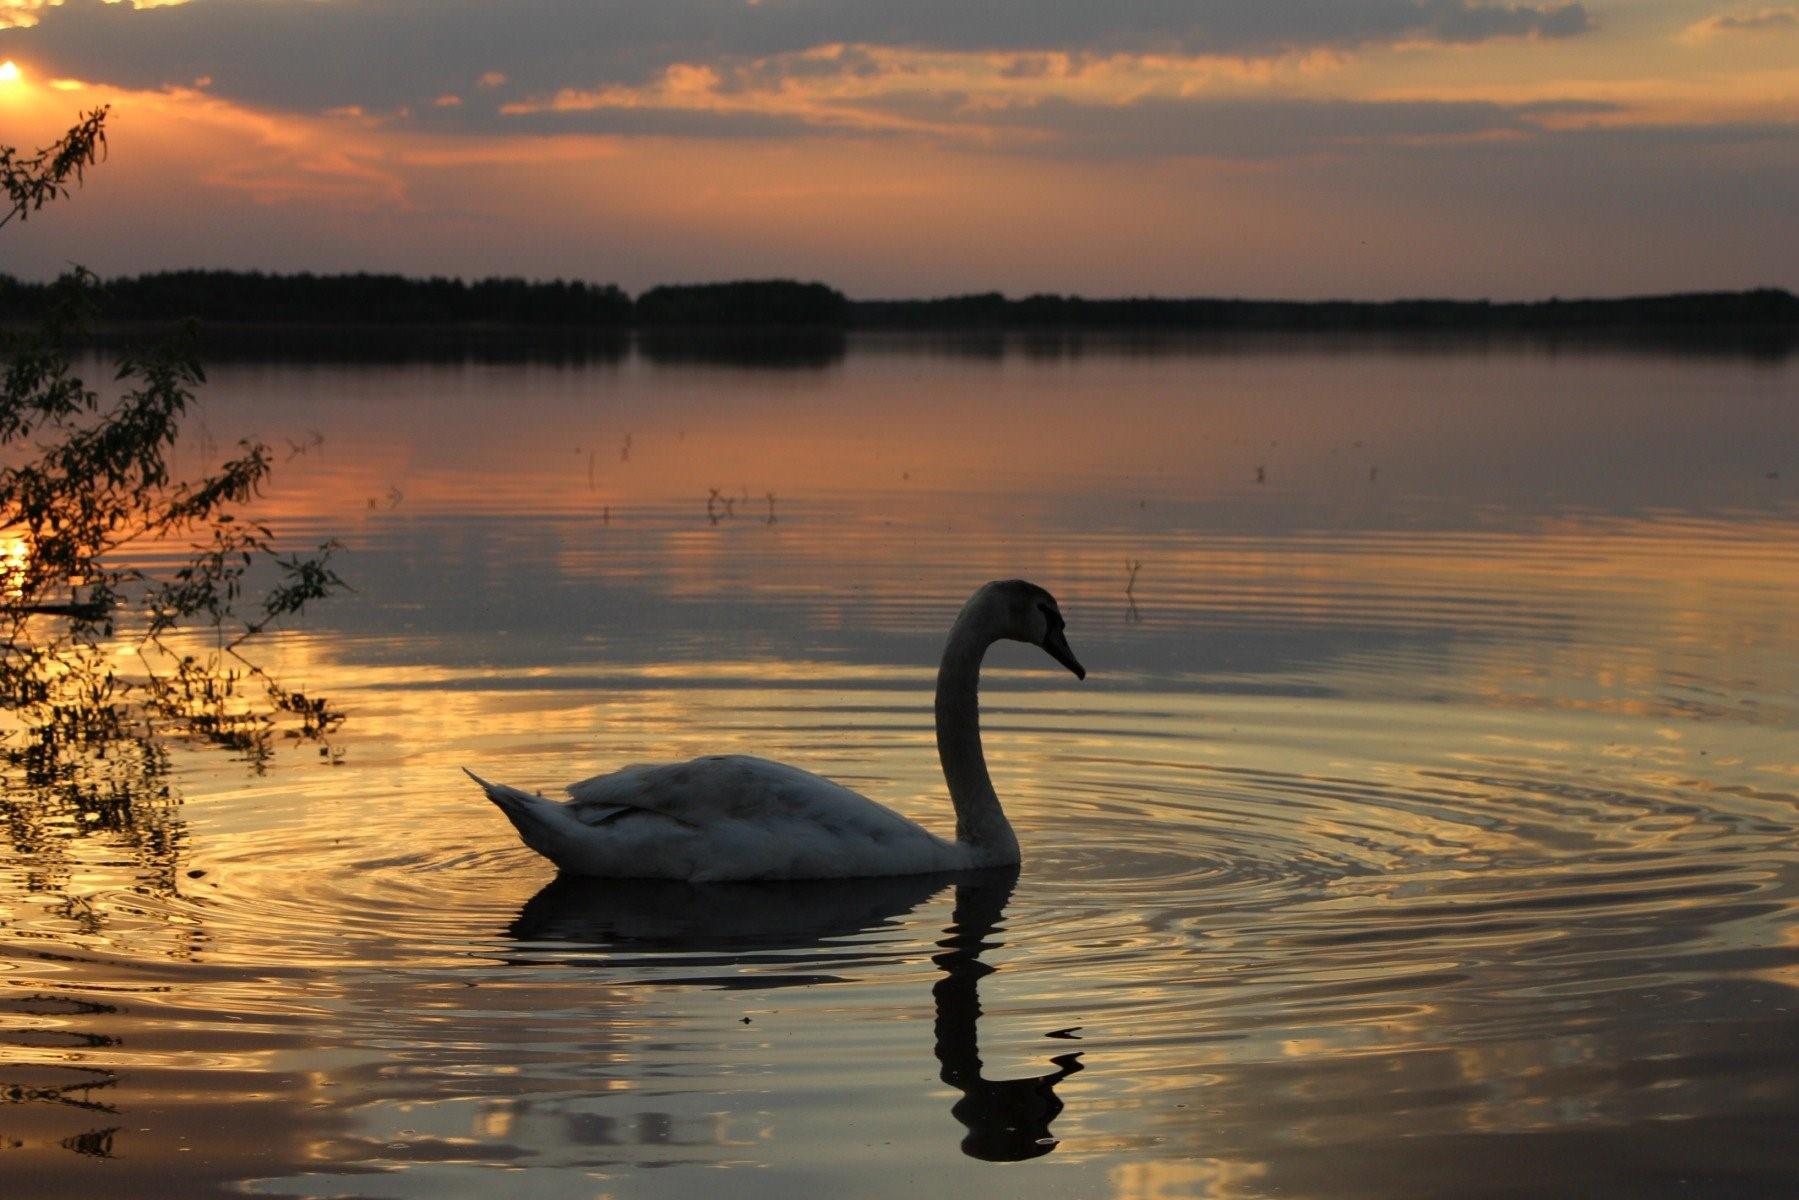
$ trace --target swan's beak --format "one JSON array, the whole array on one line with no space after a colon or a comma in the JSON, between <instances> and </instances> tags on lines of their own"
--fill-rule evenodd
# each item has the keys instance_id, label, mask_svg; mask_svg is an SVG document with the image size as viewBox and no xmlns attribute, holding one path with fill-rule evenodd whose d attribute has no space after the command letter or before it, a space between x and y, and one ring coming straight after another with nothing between
<instances>
[{"instance_id":1,"label":"swan's beak","mask_svg":"<svg viewBox=\"0 0 1799 1200\"><path fill-rule=\"evenodd\" d=\"M1069 647L1064 634L1059 628L1047 633L1041 647L1060 663L1076 675L1078 679L1084 680L1086 672Z\"/></svg>"}]
</instances>

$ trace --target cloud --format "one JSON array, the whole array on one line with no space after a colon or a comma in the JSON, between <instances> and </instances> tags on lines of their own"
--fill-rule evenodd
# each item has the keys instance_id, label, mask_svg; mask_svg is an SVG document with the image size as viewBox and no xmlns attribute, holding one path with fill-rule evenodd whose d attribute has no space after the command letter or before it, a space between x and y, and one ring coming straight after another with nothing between
<instances>
[{"instance_id":1,"label":"cloud","mask_svg":"<svg viewBox=\"0 0 1799 1200\"><path fill-rule=\"evenodd\" d=\"M1792 8L1766 9L1747 15L1723 15L1714 19L1715 28L1725 31L1755 32L1787 31L1799 27L1799 11Z\"/></svg>"},{"instance_id":2,"label":"cloud","mask_svg":"<svg viewBox=\"0 0 1799 1200\"><path fill-rule=\"evenodd\" d=\"M1554 121L1612 115L1621 110L1613 104L1574 100L1516 104L1447 100L1372 100L1239 97L1221 98L1148 97L1124 104L1090 104L1055 96L981 112L978 117L982 130L995 138L991 146L1034 154L1083 159L1196 157L1245 161L1265 161L1383 145L1420 145L1531 137L1547 132ZM919 98L904 111L918 120L947 119L932 100Z\"/></svg>"},{"instance_id":3,"label":"cloud","mask_svg":"<svg viewBox=\"0 0 1799 1200\"><path fill-rule=\"evenodd\" d=\"M1687 27L1681 35L1682 40L1693 42L1704 42L1720 34L1753 34L1760 35L1799 32L1799 7L1784 6L1767 8L1745 13L1725 13L1709 16Z\"/></svg>"},{"instance_id":4,"label":"cloud","mask_svg":"<svg viewBox=\"0 0 1799 1200\"><path fill-rule=\"evenodd\" d=\"M727 73L785 55L787 71L864 71L869 47L924 52L1100 55L1139 54L1274 56L1398 43L1472 43L1498 38L1567 38L1592 28L1581 4L1498 4L1467 0L1140 0L1042 0L1030 6L941 0L896 4L888 0L597 0L340 0L327 4L309 0L209 0L142 8L93 0L69 0L60 6L36 10L36 25L0 30L0 56L32 61L41 73L139 89L184 86L208 77L210 93L252 106L313 112L348 107L385 115L428 108L438 95L461 94L470 114L482 107L467 101L477 86L500 101L651 81L677 63L708 65ZM841 48L833 61L805 55L830 46Z\"/></svg>"},{"instance_id":5,"label":"cloud","mask_svg":"<svg viewBox=\"0 0 1799 1200\"><path fill-rule=\"evenodd\" d=\"M632 106L598 103L583 93L565 93L547 105L526 107L503 114L492 127L511 133L541 135L574 134L590 136L725 139L767 139L849 132L849 128L802 116L749 110ZM876 132L868 129L857 129L858 134Z\"/></svg>"},{"instance_id":6,"label":"cloud","mask_svg":"<svg viewBox=\"0 0 1799 1200\"><path fill-rule=\"evenodd\" d=\"M1563 99L1502 103L1481 100L1304 98L1262 95L1142 94L1114 101L1096 90L1081 98L1045 91L1017 96L936 86L813 94L789 86L773 92L737 91L735 83L707 73L683 72L679 84L562 92L548 101L513 104L501 113L501 128L538 134L697 136L734 139L794 136L922 137L954 148L1086 160L1200 157L1246 161L1281 159L1391 143L1418 144L1536 136L1553 129L1626 112L1623 106L1600 100Z\"/></svg>"},{"instance_id":7,"label":"cloud","mask_svg":"<svg viewBox=\"0 0 1799 1200\"><path fill-rule=\"evenodd\" d=\"M188 95L121 95L113 154L71 202L47 209L7 251L7 271L42 278L77 260L107 275L182 266L568 276L617 281L635 291L661 281L783 275L824 278L856 295L928 294L975 290L1331 296L1572 294L1798 284L1799 236L1789 201L1799 183L1799 140L1790 122L1687 125L1635 107L1611 116L1582 105L1545 101L1440 109L1427 102L1254 104L1250 95L1180 107L1163 97L1137 115L1159 131L1127 166L1109 140L1130 114L1076 113L1085 130L1061 146L1039 138L1063 113L1005 113L1008 153L933 138L812 136L771 146L759 138L444 136L367 120L258 113ZM8 127L34 145L66 126L67 108L84 97L42 90L14 99L34 115ZM578 122L607 116L571 111L541 118ZM1260 134L1220 129L1227 117Z\"/></svg>"}]
</instances>

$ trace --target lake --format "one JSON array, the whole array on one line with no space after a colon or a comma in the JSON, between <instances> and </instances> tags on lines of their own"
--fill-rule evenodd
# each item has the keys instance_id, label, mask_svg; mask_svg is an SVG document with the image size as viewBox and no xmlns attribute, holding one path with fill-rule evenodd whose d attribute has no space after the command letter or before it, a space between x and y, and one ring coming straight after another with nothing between
<instances>
[{"instance_id":1,"label":"lake","mask_svg":"<svg viewBox=\"0 0 1799 1200\"><path fill-rule=\"evenodd\" d=\"M1089 1197L1793 1196L1799 1172L1799 367L1790 358L1516 345L1272 339L1192 344L872 338L774 366L626 353L496 362L219 362L178 459L190 469L251 431L275 447L278 473L258 512L295 545L338 537L346 592L266 645L269 670L349 714L328 747L284 746L260 770L223 750L179 745L108 792L7 790L0 874L0 1170L8 1196ZM701 887L558 881L459 769L545 791L617 764L744 750L829 775L943 832L952 826L931 730L931 685L948 623L976 584L1018 575L1059 597L1084 683L1029 646L997 645L983 677L986 758L1025 851L1015 875Z\"/></svg>"}]
</instances>

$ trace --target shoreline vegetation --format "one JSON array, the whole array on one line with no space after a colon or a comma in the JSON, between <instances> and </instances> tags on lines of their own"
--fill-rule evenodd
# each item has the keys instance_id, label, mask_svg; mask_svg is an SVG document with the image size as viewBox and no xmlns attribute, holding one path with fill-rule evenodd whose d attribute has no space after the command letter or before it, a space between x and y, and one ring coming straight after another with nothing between
<instances>
[{"instance_id":1,"label":"shoreline vegetation","mask_svg":"<svg viewBox=\"0 0 1799 1200\"><path fill-rule=\"evenodd\" d=\"M1086 335L1146 341L1265 335L1377 335L1429 342L1498 338L1618 344L1783 358L1799 349L1799 297L1780 289L1518 302L1469 300L1313 301L1146 297L1101 299L1042 294L1013 299L994 292L925 299L855 300L822 283L768 280L653 287L634 298L615 285L556 280L419 278L364 273L328 275L220 271L173 271L106 280L99 333L121 341L191 316L203 324L208 353L234 355L333 353L354 357L563 353L581 356L623 354L632 344L652 359L832 360L849 334L908 333L986 341L1020 334L1028 341L1076 340ZM0 276L0 326L19 325L39 318L53 285Z\"/></svg>"}]
</instances>

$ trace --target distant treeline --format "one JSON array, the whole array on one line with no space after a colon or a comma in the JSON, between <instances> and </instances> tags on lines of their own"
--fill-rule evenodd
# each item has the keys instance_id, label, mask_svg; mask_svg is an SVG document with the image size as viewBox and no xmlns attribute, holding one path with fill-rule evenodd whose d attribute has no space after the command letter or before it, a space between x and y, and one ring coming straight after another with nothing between
<instances>
[{"instance_id":1,"label":"distant treeline","mask_svg":"<svg viewBox=\"0 0 1799 1200\"><path fill-rule=\"evenodd\" d=\"M1143 298L1101 299L1041 294L1015 299L994 293L923 299L853 301L828 285L784 280L658 286L633 299L616 285L559 280L416 278L368 273L329 275L212 271L175 271L112 279L105 283L102 317L112 322L155 322L190 317L221 325L423 327L466 326L555 328L594 331L713 329L907 330L945 332L989 331L1316 332L1488 332L1697 334L1762 333L1783 341L1799 334L1799 297L1779 289L1603 299L1509 302L1418 300L1385 302ZM41 311L50 286L0 275L0 322L27 321Z\"/></svg>"},{"instance_id":2,"label":"distant treeline","mask_svg":"<svg viewBox=\"0 0 1799 1200\"><path fill-rule=\"evenodd\" d=\"M192 317L211 323L382 325L547 324L570 326L627 325L633 320L634 304L617 286L562 281L540 282L514 278L490 278L473 282L439 277L421 279L375 274L326 275L187 270L117 278L105 281L101 316L112 321L162 321ZM0 275L0 320L18 320L34 314L43 303L51 285L26 283Z\"/></svg>"},{"instance_id":3,"label":"distant treeline","mask_svg":"<svg viewBox=\"0 0 1799 1200\"><path fill-rule=\"evenodd\" d=\"M1627 298L1517 302L1413 300L1383 302L1133 298L1101 299L1048 295L1011 299L995 293L930 300L866 301L853 304L855 323L864 328L913 329L1089 330L1207 332L1260 331L1283 332L1530 332L1625 330L1663 331L1681 328L1799 330L1799 297L1777 288L1752 291L1678 294Z\"/></svg>"}]
</instances>

